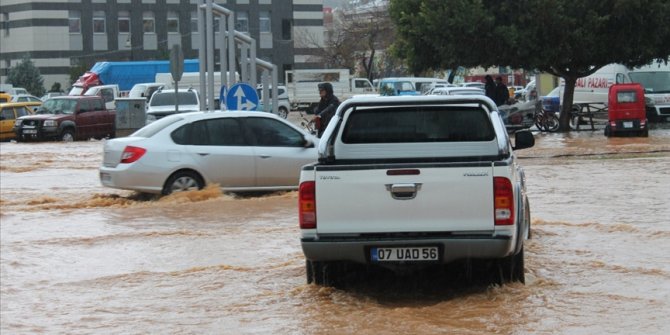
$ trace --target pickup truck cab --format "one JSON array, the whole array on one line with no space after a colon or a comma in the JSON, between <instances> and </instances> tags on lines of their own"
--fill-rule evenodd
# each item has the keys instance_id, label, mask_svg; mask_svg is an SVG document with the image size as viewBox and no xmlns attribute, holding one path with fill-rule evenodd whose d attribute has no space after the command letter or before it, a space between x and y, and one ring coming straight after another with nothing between
<instances>
[{"instance_id":1,"label":"pickup truck cab","mask_svg":"<svg viewBox=\"0 0 670 335\"><path fill-rule=\"evenodd\" d=\"M115 110L106 110L103 98L99 96L85 96L62 96L49 99L37 110L36 114L20 117L16 121L13 128L17 141L40 140L60 140L64 141L83 140L95 138L115 137Z\"/></svg>"},{"instance_id":2,"label":"pickup truck cab","mask_svg":"<svg viewBox=\"0 0 670 335\"><path fill-rule=\"evenodd\" d=\"M459 260L483 259L495 263L500 274L499 281L524 281L524 262L523 245L530 232L530 209L526 191L524 173L513 151L534 146L534 137L527 129L516 132L512 143L495 103L485 96L426 96L355 97L343 102L325 130L318 147L319 158L317 163L304 166L301 171L299 191L299 225L301 229L301 246L306 259L307 282L328 285L336 283L353 264L385 268L400 272L435 264L444 264Z\"/></svg>"}]
</instances>

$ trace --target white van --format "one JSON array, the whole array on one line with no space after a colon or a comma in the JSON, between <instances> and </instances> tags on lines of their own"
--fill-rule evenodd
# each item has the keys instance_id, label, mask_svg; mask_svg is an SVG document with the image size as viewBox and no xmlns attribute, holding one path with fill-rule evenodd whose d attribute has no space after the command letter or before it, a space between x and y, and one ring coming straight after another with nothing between
<instances>
[{"instance_id":1,"label":"white van","mask_svg":"<svg viewBox=\"0 0 670 335\"><path fill-rule=\"evenodd\" d=\"M670 121L670 63L653 63L647 65L631 69L629 73L630 79L634 82L640 83L644 87L646 100L647 116L650 121Z\"/></svg>"},{"instance_id":2,"label":"white van","mask_svg":"<svg viewBox=\"0 0 670 335\"><path fill-rule=\"evenodd\" d=\"M591 75L577 79L573 99L573 104L599 104L606 105L608 100L609 89L613 84L628 83L632 82L629 76L629 68L621 64L609 64L599 69ZM564 87L566 82L561 77L559 86ZM561 105L563 100L563 91L561 88L560 93L560 97Z\"/></svg>"}]
</instances>

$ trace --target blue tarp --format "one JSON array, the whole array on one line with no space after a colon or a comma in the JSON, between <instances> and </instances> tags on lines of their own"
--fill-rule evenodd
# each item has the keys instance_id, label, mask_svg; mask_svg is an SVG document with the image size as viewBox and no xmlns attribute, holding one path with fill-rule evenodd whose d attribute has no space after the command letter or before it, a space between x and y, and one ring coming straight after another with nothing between
<instances>
[{"instance_id":1,"label":"blue tarp","mask_svg":"<svg viewBox=\"0 0 670 335\"><path fill-rule=\"evenodd\" d=\"M103 84L118 84L120 91L129 91L136 83L144 83L155 82L155 77L157 73L170 73L170 64L169 60L158 60L156 61L139 61L117 62L98 62L91 68L90 72L96 73ZM186 59L184 62L184 72L199 72L199 64L198 59Z\"/></svg>"}]
</instances>

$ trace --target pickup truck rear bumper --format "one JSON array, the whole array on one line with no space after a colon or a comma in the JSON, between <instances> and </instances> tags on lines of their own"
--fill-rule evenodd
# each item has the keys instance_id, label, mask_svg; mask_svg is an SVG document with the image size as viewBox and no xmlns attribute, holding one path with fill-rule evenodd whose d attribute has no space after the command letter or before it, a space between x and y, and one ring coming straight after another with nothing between
<instances>
[{"instance_id":1,"label":"pickup truck rear bumper","mask_svg":"<svg viewBox=\"0 0 670 335\"><path fill-rule=\"evenodd\" d=\"M344 239L340 240L330 239L314 239L302 238L301 244L304 255L308 260L317 261L350 261L363 264L371 263L370 248L375 247L435 246L440 246L441 255L441 263L448 263L456 260L469 258L488 259L501 258L512 254L514 250L514 242L512 236L491 236L481 237L480 236L462 236L414 239L380 240L358 240Z\"/></svg>"}]
</instances>

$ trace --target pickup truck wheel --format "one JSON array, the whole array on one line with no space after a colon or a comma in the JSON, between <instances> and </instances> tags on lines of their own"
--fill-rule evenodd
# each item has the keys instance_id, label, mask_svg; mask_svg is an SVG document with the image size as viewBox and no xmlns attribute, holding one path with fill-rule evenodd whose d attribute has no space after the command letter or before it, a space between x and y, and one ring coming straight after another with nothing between
<instances>
[{"instance_id":1,"label":"pickup truck wheel","mask_svg":"<svg viewBox=\"0 0 670 335\"><path fill-rule=\"evenodd\" d=\"M499 284L503 284L507 282L516 282L525 283L524 255L524 250L523 245L521 249L516 255L512 255L499 260L498 263Z\"/></svg>"},{"instance_id":2,"label":"pickup truck wheel","mask_svg":"<svg viewBox=\"0 0 670 335\"><path fill-rule=\"evenodd\" d=\"M74 141L74 132L70 129L64 129L60 137L61 141L66 142L70 142Z\"/></svg>"},{"instance_id":3,"label":"pickup truck wheel","mask_svg":"<svg viewBox=\"0 0 670 335\"><path fill-rule=\"evenodd\" d=\"M306 271L307 283L309 284L313 283L317 285L330 286L334 286L337 273L337 264L334 262L328 262L312 261L306 260Z\"/></svg>"},{"instance_id":4,"label":"pickup truck wheel","mask_svg":"<svg viewBox=\"0 0 670 335\"><path fill-rule=\"evenodd\" d=\"M279 116L284 119L287 119L289 111L285 108L283 107L279 107L278 112L278 116Z\"/></svg>"},{"instance_id":5,"label":"pickup truck wheel","mask_svg":"<svg viewBox=\"0 0 670 335\"><path fill-rule=\"evenodd\" d=\"M181 171L172 175L167 181L164 186L162 193L164 195L168 195L175 192L198 190L202 189L204 186L204 182L200 176L193 172L189 171Z\"/></svg>"}]
</instances>

